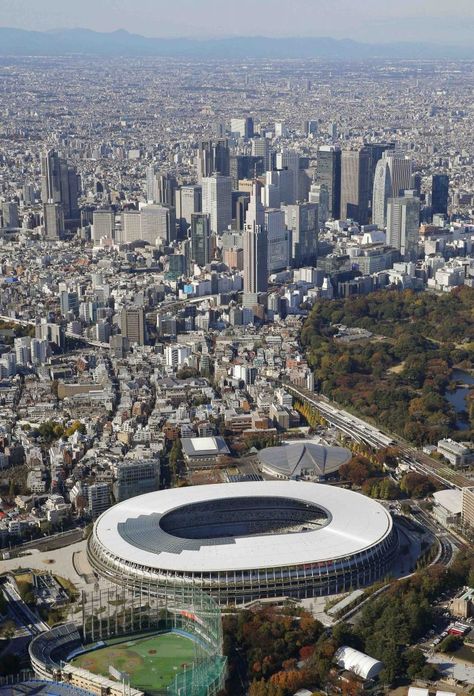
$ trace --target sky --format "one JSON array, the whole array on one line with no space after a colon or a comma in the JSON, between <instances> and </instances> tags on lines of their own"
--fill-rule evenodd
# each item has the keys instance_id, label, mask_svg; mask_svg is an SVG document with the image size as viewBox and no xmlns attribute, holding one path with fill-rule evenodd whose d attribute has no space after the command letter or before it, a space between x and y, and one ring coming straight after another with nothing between
<instances>
[{"instance_id":1,"label":"sky","mask_svg":"<svg viewBox=\"0 0 474 696\"><path fill-rule=\"evenodd\" d=\"M328 36L376 43L394 41L440 42L446 44L470 44L474 36L474 0L0 0L0 26L42 30L80 27L100 31L123 29L146 36L163 37L189 36L205 38L227 36Z\"/></svg>"}]
</instances>

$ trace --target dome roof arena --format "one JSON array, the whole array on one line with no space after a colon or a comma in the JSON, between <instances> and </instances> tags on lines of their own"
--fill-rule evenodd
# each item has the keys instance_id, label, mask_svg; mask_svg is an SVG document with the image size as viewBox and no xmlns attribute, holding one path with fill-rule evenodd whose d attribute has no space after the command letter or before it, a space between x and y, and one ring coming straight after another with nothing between
<instances>
[{"instance_id":1,"label":"dome roof arena","mask_svg":"<svg viewBox=\"0 0 474 696\"><path fill-rule=\"evenodd\" d=\"M266 472L280 478L288 479L307 476L317 479L322 479L338 471L341 466L350 460L352 454L349 449L333 446L326 446L306 441L267 448L260 451L258 456L260 468Z\"/></svg>"},{"instance_id":2,"label":"dome roof arena","mask_svg":"<svg viewBox=\"0 0 474 696\"><path fill-rule=\"evenodd\" d=\"M146 584L157 591L168 584L198 585L222 603L243 603L257 598L286 596L301 597L330 594L373 582L387 572L397 548L397 537L390 514L378 503L357 493L320 484L291 481L265 481L197 486L159 491L123 501L104 512L95 523L88 547L89 559L99 573L115 582L142 587Z\"/></svg>"}]
</instances>

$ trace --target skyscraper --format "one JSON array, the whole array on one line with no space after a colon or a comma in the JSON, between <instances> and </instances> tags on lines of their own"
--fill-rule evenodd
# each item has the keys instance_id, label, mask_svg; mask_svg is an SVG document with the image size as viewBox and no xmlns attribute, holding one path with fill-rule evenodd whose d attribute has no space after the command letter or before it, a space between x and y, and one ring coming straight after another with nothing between
<instances>
[{"instance_id":1,"label":"skyscraper","mask_svg":"<svg viewBox=\"0 0 474 696\"><path fill-rule=\"evenodd\" d=\"M324 184L318 184L313 182L310 189L309 196L309 202L312 203L317 204L318 208L318 229L322 229L329 218L329 196L327 186Z\"/></svg>"},{"instance_id":2,"label":"skyscraper","mask_svg":"<svg viewBox=\"0 0 474 696\"><path fill-rule=\"evenodd\" d=\"M146 189L147 201L150 203L156 203L174 207L176 202L175 198L178 185L176 178L170 172L160 173L154 165L150 165L147 169L146 174Z\"/></svg>"},{"instance_id":3,"label":"skyscraper","mask_svg":"<svg viewBox=\"0 0 474 696\"><path fill-rule=\"evenodd\" d=\"M201 267L209 264L211 255L211 240L210 215L202 213L193 213L191 216L191 256L195 263Z\"/></svg>"},{"instance_id":4,"label":"skyscraper","mask_svg":"<svg viewBox=\"0 0 474 696\"><path fill-rule=\"evenodd\" d=\"M267 250L268 274L285 268L289 265L289 234L285 224L285 215L283 210L279 209L267 209L265 212L265 226L267 234L267 242L268 246Z\"/></svg>"},{"instance_id":5,"label":"skyscraper","mask_svg":"<svg viewBox=\"0 0 474 696\"><path fill-rule=\"evenodd\" d=\"M432 214L440 214L447 215L448 209L449 183L449 176L445 174L434 174L432 177Z\"/></svg>"},{"instance_id":6,"label":"skyscraper","mask_svg":"<svg viewBox=\"0 0 474 696\"><path fill-rule=\"evenodd\" d=\"M59 239L64 232L64 215L62 207L59 203L45 203L43 206L43 220L47 239L54 240Z\"/></svg>"},{"instance_id":7,"label":"skyscraper","mask_svg":"<svg viewBox=\"0 0 474 696\"><path fill-rule=\"evenodd\" d=\"M343 219L352 219L361 224L368 224L369 206L369 153L363 148L359 150L343 150L341 160L341 195L340 214Z\"/></svg>"},{"instance_id":8,"label":"skyscraper","mask_svg":"<svg viewBox=\"0 0 474 696\"><path fill-rule=\"evenodd\" d=\"M365 143L364 148L369 154L369 205L371 208L372 202L372 196L375 172L378 161L382 158L384 152L388 150L394 150L395 144L393 143Z\"/></svg>"},{"instance_id":9,"label":"skyscraper","mask_svg":"<svg viewBox=\"0 0 474 696\"><path fill-rule=\"evenodd\" d=\"M58 153L54 150L49 150L41 157L41 194L43 203L56 203L62 206L65 219L73 219L77 218L79 213L78 206L78 176L75 168L69 165L65 159L59 157Z\"/></svg>"},{"instance_id":10,"label":"skyscraper","mask_svg":"<svg viewBox=\"0 0 474 696\"><path fill-rule=\"evenodd\" d=\"M41 195L43 203L61 203L61 182L60 159L58 153L54 150L48 150L41 158Z\"/></svg>"},{"instance_id":11,"label":"skyscraper","mask_svg":"<svg viewBox=\"0 0 474 696\"><path fill-rule=\"evenodd\" d=\"M318 149L315 183L320 185L324 184L327 188L329 199L329 205L328 209L329 217L339 220L340 214L341 173L341 152L339 148L335 146L322 146Z\"/></svg>"},{"instance_id":12,"label":"skyscraper","mask_svg":"<svg viewBox=\"0 0 474 696\"><path fill-rule=\"evenodd\" d=\"M207 178L216 173L225 176L229 176L230 172L230 153L227 139L222 138L214 142L211 140L201 142L198 153L197 160L198 180L200 183L203 178Z\"/></svg>"},{"instance_id":13,"label":"skyscraper","mask_svg":"<svg viewBox=\"0 0 474 696\"><path fill-rule=\"evenodd\" d=\"M95 210L93 213L92 241L100 241L100 239L105 238L114 239L115 223L115 214L113 210L107 210Z\"/></svg>"},{"instance_id":14,"label":"skyscraper","mask_svg":"<svg viewBox=\"0 0 474 696\"><path fill-rule=\"evenodd\" d=\"M252 117L245 117L241 118L232 118L230 126L232 134L245 139L253 138L254 134L254 123Z\"/></svg>"},{"instance_id":15,"label":"skyscraper","mask_svg":"<svg viewBox=\"0 0 474 696\"><path fill-rule=\"evenodd\" d=\"M318 204L306 202L292 205L284 206L285 218L286 225L291 234L290 263L295 266L300 266L314 262L317 254L318 230L319 226L318 219Z\"/></svg>"},{"instance_id":16,"label":"skyscraper","mask_svg":"<svg viewBox=\"0 0 474 696\"><path fill-rule=\"evenodd\" d=\"M142 207L140 211L140 239L152 245L169 243L176 239L176 221L174 208L167 205L150 204Z\"/></svg>"},{"instance_id":17,"label":"skyscraper","mask_svg":"<svg viewBox=\"0 0 474 696\"><path fill-rule=\"evenodd\" d=\"M197 185L188 185L186 186L182 186L176 193L176 214L177 222L181 235L185 236L188 229L191 224L191 217L193 213L201 212L202 206L202 187Z\"/></svg>"},{"instance_id":18,"label":"skyscraper","mask_svg":"<svg viewBox=\"0 0 474 696\"><path fill-rule=\"evenodd\" d=\"M410 189L412 170L412 161L407 157L392 150L384 152L376 167L374 181L372 211L372 222L382 229L385 225L387 220L387 204L389 198L395 198L399 197L402 191Z\"/></svg>"},{"instance_id":19,"label":"skyscraper","mask_svg":"<svg viewBox=\"0 0 474 696\"><path fill-rule=\"evenodd\" d=\"M4 228L10 229L19 228L19 223L18 206L15 201L6 201L8 202L3 202L1 206L2 210L2 223Z\"/></svg>"},{"instance_id":20,"label":"skyscraper","mask_svg":"<svg viewBox=\"0 0 474 696\"><path fill-rule=\"evenodd\" d=\"M272 169L272 154L269 142L265 137L257 137L252 140L251 156L256 157L262 157L264 162L264 170L267 171Z\"/></svg>"},{"instance_id":21,"label":"skyscraper","mask_svg":"<svg viewBox=\"0 0 474 696\"><path fill-rule=\"evenodd\" d=\"M256 304L258 300L258 294L266 291L268 287L268 262L267 257L268 251L267 232L265 226L265 213L264 208L260 201L260 197L257 184L255 182L246 216L243 238L244 250L244 289L245 301L250 304Z\"/></svg>"},{"instance_id":22,"label":"skyscraper","mask_svg":"<svg viewBox=\"0 0 474 696\"><path fill-rule=\"evenodd\" d=\"M122 225L122 232L120 241L126 244L130 244L141 239L141 216L139 210L124 210L121 217Z\"/></svg>"},{"instance_id":23,"label":"skyscraper","mask_svg":"<svg viewBox=\"0 0 474 696\"><path fill-rule=\"evenodd\" d=\"M417 257L417 250L420 216L420 200L415 196L413 191L405 191L403 196L392 198L389 199L387 209L387 244L399 250L405 260L414 261Z\"/></svg>"},{"instance_id":24,"label":"skyscraper","mask_svg":"<svg viewBox=\"0 0 474 696\"><path fill-rule=\"evenodd\" d=\"M121 331L122 335L128 338L130 344L135 343L140 345L144 345L146 336L145 327L145 320L144 309L141 307L123 307L121 314Z\"/></svg>"},{"instance_id":25,"label":"skyscraper","mask_svg":"<svg viewBox=\"0 0 474 696\"><path fill-rule=\"evenodd\" d=\"M260 157L245 155L232 155L230 158L230 175L233 188L237 190L239 180L254 178L261 175L265 171L264 166L264 158Z\"/></svg>"},{"instance_id":26,"label":"skyscraper","mask_svg":"<svg viewBox=\"0 0 474 696\"><path fill-rule=\"evenodd\" d=\"M300 159L299 153L295 150L284 149L276 154L276 170L283 170L287 169L293 173L293 185L292 200L285 200L286 203L295 203L298 199L298 182Z\"/></svg>"},{"instance_id":27,"label":"skyscraper","mask_svg":"<svg viewBox=\"0 0 474 696\"><path fill-rule=\"evenodd\" d=\"M202 178L202 212L210 215L211 232L215 234L220 234L226 230L231 224L232 220L232 193L231 180L229 176L224 176L216 173L209 177Z\"/></svg>"}]
</instances>

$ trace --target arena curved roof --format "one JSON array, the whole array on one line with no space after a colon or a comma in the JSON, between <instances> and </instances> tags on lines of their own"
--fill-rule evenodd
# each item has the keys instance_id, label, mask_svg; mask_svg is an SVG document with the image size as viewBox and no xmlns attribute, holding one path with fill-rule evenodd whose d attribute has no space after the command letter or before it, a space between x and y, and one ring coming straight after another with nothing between
<instances>
[{"instance_id":1,"label":"arena curved roof","mask_svg":"<svg viewBox=\"0 0 474 696\"><path fill-rule=\"evenodd\" d=\"M233 571L316 563L353 555L380 543L390 534L392 527L391 516L382 505L358 493L321 484L291 481L262 481L195 486L154 492L123 501L104 512L95 523L93 535L104 551L128 563L171 572L196 572ZM300 515L305 508L323 513L325 517L324 524L310 523L298 532L268 533L245 535L213 535L207 539L191 528L189 536L184 535L191 523L184 507L201 505L206 517L205 528L212 526L212 505L238 509L237 499L255 500L255 512L261 499L263 508L272 499L283 507L290 501L294 501L295 511ZM171 515L178 515L181 507L183 511L182 518L188 520L184 530L174 533L164 530ZM175 531L178 523L174 522L172 526Z\"/></svg>"},{"instance_id":2,"label":"arena curved roof","mask_svg":"<svg viewBox=\"0 0 474 696\"><path fill-rule=\"evenodd\" d=\"M306 475L311 475L318 478L322 478L338 471L339 467L349 461L352 455L350 450L342 447L321 445L313 442L303 441L301 442L266 448L260 451L258 457L260 462L264 467L273 471L275 475L290 478L300 477Z\"/></svg>"}]
</instances>

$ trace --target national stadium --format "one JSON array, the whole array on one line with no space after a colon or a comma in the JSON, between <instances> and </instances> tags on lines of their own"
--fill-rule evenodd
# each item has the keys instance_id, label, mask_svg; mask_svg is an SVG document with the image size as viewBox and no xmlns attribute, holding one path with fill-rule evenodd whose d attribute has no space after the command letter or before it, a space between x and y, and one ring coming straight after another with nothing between
<instances>
[{"instance_id":1,"label":"national stadium","mask_svg":"<svg viewBox=\"0 0 474 696\"><path fill-rule=\"evenodd\" d=\"M264 481L196 486L154 492L123 501L104 512L95 523L88 545L88 557L97 574L136 591L166 596L168 587L197 588L209 594L221 605L240 605L261 598L304 598L339 593L370 584L384 576L389 570L398 549L398 538L389 512L377 502L357 493L328 485L295 481Z\"/></svg>"}]
</instances>

